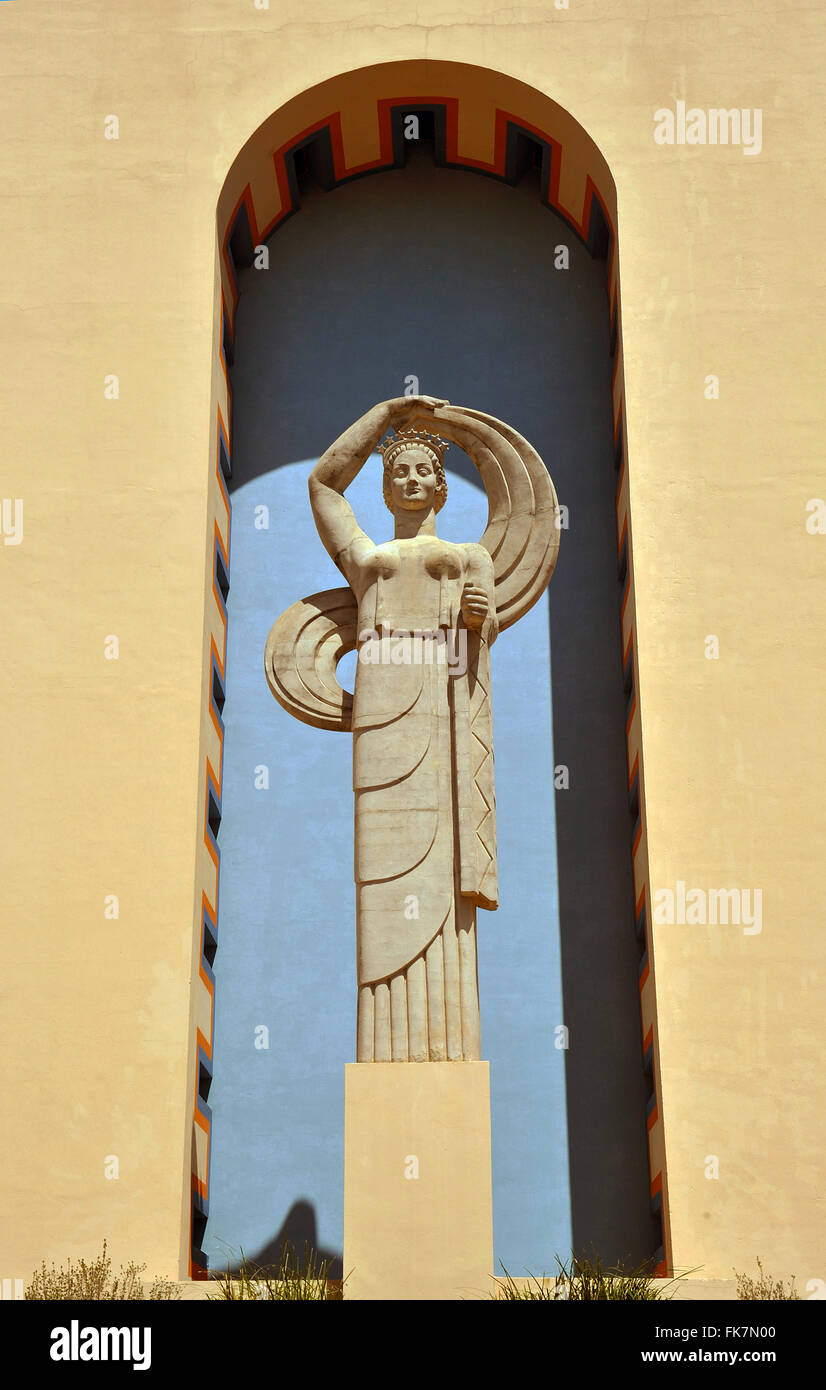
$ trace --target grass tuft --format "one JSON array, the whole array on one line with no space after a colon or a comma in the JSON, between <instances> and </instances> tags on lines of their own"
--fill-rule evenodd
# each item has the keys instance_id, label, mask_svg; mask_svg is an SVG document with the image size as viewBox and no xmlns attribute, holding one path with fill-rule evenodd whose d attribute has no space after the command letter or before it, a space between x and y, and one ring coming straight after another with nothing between
<instances>
[{"instance_id":1,"label":"grass tuft","mask_svg":"<svg viewBox=\"0 0 826 1390\"><path fill-rule=\"evenodd\" d=\"M671 1296L655 1285L648 1265L642 1265L629 1271L621 1266L605 1269L599 1256L590 1258L572 1256L566 1265L557 1255L558 1274L537 1276L528 1273L526 1284L519 1282L502 1266L504 1276L497 1293L490 1295L496 1301L591 1301L618 1300L622 1301L669 1300Z\"/></svg>"},{"instance_id":2,"label":"grass tuft","mask_svg":"<svg viewBox=\"0 0 826 1390\"><path fill-rule=\"evenodd\" d=\"M66 1265L58 1268L53 1264L48 1269L44 1261L30 1279L24 1294L25 1300L122 1301L172 1301L180 1299L180 1291L174 1282L165 1278L155 1280L146 1294L141 1277L147 1265L133 1262L121 1267L118 1275L113 1278L105 1239L102 1253L93 1260L67 1261Z\"/></svg>"},{"instance_id":3,"label":"grass tuft","mask_svg":"<svg viewBox=\"0 0 826 1390\"><path fill-rule=\"evenodd\" d=\"M216 1293L206 1295L214 1301L264 1300L293 1301L341 1301L343 1297L343 1282L329 1278L330 1260L321 1258L305 1243L303 1257L299 1259L290 1243L285 1243L278 1266L257 1266L248 1261L242 1249L239 1269L233 1274L228 1263L226 1274L215 1275Z\"/></svg>"},{"instance_id":4,"label":"grass tuft","mask_svg":"<svg viewBox=\"0 0 826 1390\"><path fill-rule=\"evenodd\" d=\"M738 1300L799 1300L800 1296L795 1287L795 1276L792 1274L788 1289L781 1280L774 1281L764 1271L759 1257L756 1258L760 1276L755 1279L745 1274L734 1271L735 1275Z\"/></svg>"}]
</instances>

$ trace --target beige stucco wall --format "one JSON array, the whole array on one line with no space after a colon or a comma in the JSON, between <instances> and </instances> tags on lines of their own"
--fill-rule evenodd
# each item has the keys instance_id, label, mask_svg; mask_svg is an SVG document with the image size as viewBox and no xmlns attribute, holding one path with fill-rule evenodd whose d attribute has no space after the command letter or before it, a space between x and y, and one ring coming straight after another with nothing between
<instances>
[{"instance_id":1,"label":"beige stucco wall","mask_svg":"<svg viewBox=\"0 0 826 1390\"><path fill-rule=\"evenodd\" d=\"M821 261L823 44L820 11L721 3L711 15L669 0L653 11L645 0L502 9L491 0L400 7L347 0L256 9L251 0L8 1L0 5L0 215L7 258L2 286L3 497L24 499L23 544L0 547L5 615L5 789L2 1055L3 1276L26 1276L41 1257L61 1259L107 1237L116 1259L141 1258L158 1274L186 1271L192 1109L194 910L203 796L205 552L212 523L215 211L222 183L240 147L278 106L313 84L368 63L441 58L498 69L548 94L583 125L604 154L618 189L623 343L650 886L762 888L763 928L654 926L662 1106L674 1263L722 1279L759 1256L775 1276L825 1277L821 861L826 832L826 737L823 720L826 537L806 533L806 501L824 494L820 381L824 287ZM652 113L683 98L692 106L762 108L764 148L656 146ZM120 399L104 399L105 374L119 375ZM719 375L720 400L704 399L704 377ZM104 895L119 895L119 919L104 918ZM104 117L119 116L119 140L104 139ZM119 660L104 659L104 638L119 636ZM706 635L719 637L719 660L704 657ZM707 1155L718 1156L719 1178L703 1177ZM104 1161L118 1155L120 1178L104 1177Z\"/></svg>"}]
</instances>

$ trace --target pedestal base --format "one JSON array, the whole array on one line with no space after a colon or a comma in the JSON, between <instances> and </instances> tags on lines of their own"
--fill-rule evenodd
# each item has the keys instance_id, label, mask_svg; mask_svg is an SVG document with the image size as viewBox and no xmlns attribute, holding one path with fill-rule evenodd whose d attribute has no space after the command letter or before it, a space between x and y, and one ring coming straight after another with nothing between
<instances>
[{"instance_id":1,"label":"pedestal base","mask_svg":"<svg viewBox=\"0 0 826 1390\"><path fill-rule=\"evenodd\" d=\"M367 1063L345 1066L344 1299L435 1300L487 1298L493 1266L489 1063L480 1062Z\"/></svg>"}]
</instances>

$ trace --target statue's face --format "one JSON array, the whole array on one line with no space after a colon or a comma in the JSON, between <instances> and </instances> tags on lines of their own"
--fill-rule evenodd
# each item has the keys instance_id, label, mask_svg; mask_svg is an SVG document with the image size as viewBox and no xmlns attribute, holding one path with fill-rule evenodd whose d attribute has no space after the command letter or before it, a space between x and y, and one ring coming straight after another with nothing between
<instances>
[{"instance_id":1,"label":"statue's face","mask_svg":"<svg viewBox=\"0 0 826 1390\"><path fill-rule=\"evenodd\" d=\"M390 492L394 509L412 511L431 508L434 503L438 482L438 478L433 462L422 449L406 449L395 458L390 470Z\"/></svg>"}]
</instances>

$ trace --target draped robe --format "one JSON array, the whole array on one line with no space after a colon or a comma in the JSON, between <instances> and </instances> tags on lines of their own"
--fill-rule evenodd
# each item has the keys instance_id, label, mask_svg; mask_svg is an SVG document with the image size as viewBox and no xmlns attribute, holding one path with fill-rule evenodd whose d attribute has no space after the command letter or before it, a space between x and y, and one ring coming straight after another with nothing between
<instances>
[{"instance_id":1,"label":"draped robe","mask_svg":"<svg viewBox=\"0 0 826 1390\"><path fill-rule=\"evenodd\" d=\"M489 648L497 634L493 563L484 547L424 537L375 545L361 530L335 558L358 600L359 636L352 725L357 913L358 1061L476 1060L481 1056L476 946L476 906L494 910L498 904ZM488 595L489 612L479 632L466 629L460 610L462 588L467 581L481 586Z\"/></svg>"}]
</instances>

